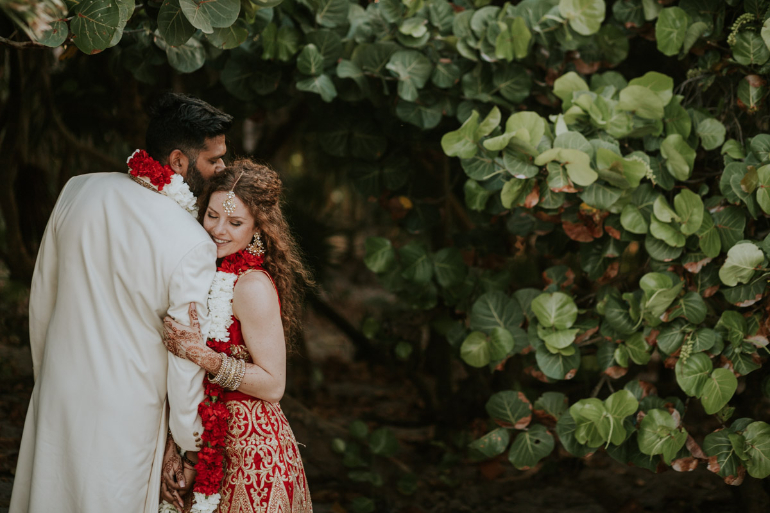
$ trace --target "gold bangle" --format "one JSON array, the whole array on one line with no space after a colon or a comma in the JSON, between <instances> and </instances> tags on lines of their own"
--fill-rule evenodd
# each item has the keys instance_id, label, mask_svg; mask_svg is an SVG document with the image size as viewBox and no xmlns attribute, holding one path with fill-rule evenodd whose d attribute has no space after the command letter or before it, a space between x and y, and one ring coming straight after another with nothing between
<instances>
[{"instance_id":1,"label":"gold bangle","mask_svg":"<svg viewBox=\"0 0 770 513\"><path fill-rule=\"evenodd\" d=\"M227 366L228 362L227 355L224 353L220 353L221 361L220 369L215 377L209 380L213 383L221 386L221 382L227 370Z\"/></svg>"},{"instance_id":2,"label":"gold bangle","mask_svg":"<svg viewBox=\"0 0 770 513\"><path fill-rule=\"evenodd\" d=\"M238 363L238 367L235 381L231 389L232 390L237 390L241 385L245 375L246 365L245 360L240 360L239 358Z\"/></svg>"}]
</instances>

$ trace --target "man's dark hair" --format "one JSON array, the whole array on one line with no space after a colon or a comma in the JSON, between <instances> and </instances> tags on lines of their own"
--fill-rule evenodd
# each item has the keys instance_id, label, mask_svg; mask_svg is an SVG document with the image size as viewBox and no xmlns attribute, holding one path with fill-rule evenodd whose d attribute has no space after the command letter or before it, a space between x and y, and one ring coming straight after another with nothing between
<instances>
[{"instance_id":1,"label":"man's dark hair","mask_svg":"<svg viewBox=\"0 0 770 513\"><path fill-rule=\"evenodd\" d=\"M165 164L169 154L175 149L179 149L190 159L194 162L200 150L204 148L206 139L225 134L232 126L233 117L213 107L200 99L182 94L168 92L163 94L155 103L150 110L150 120L146 134L146 150L150 156L160 162Z\"/></svg>"}]
</instances>

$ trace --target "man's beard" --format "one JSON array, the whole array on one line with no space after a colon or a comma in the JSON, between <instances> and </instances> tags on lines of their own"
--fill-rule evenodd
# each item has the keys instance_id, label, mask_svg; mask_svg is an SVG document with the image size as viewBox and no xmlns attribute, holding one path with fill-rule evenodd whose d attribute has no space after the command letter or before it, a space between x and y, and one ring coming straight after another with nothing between
<instances>
[{"instance_id":1,"label":"man's beard","mask_svg":"<svg viewBox=\"0 0 770 513\"><path fill-rule=\"evenodd\" d=\"M191 192L196 198L200 198L204 192L207 182L198 169L194 160L189 160L190 163L188 168L186 182Z\"/></svg>"}]
</instances>

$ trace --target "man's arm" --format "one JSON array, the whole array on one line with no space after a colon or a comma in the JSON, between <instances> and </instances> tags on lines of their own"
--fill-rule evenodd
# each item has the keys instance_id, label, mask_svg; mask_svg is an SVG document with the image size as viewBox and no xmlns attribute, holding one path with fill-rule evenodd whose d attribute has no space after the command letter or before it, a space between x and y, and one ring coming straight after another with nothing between
<instances>
[{"instance_id":1,"label":"man's arm","mask_svg":"<svg viewBox=\"0 0 770 513\"><path fill-rule=\"evenodd\" d=\"M169 354L168 359L168 377L167 386L170 411L169 426L176 442L184 451L196 451L202 429L201 421L198 415L198 407L204 396L203 381L204 371L193 363ZM190 302L196 304L202 331L207 334L209 323L207 304L208 293L215 274L216 248L212 242L204 242L192 249L181 261L172 275L169 292L169 315L180 322L189 325L190 321L188 311Z\"/></svg>"}]
</instances>

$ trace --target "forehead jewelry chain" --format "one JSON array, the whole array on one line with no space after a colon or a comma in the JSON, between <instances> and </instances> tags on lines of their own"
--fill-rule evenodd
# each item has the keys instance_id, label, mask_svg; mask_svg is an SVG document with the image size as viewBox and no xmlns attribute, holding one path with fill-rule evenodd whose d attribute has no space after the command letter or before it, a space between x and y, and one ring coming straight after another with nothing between
<instances>
[{"instance_id":1,"label":"forehead jewelry chain","mask_svg":"<svg viewBox=\"0 0 770 513\"><path fill-rule=\"evenodd\" d=\"M233 214L236 208L236 205L234 201L235 195L234 188L240 179L244 175L245 170L243 170L233 185L230 191L227 193L226 198L223 203L223 208L227 215L229 216Z\"/></svg>"}]
</instances>

